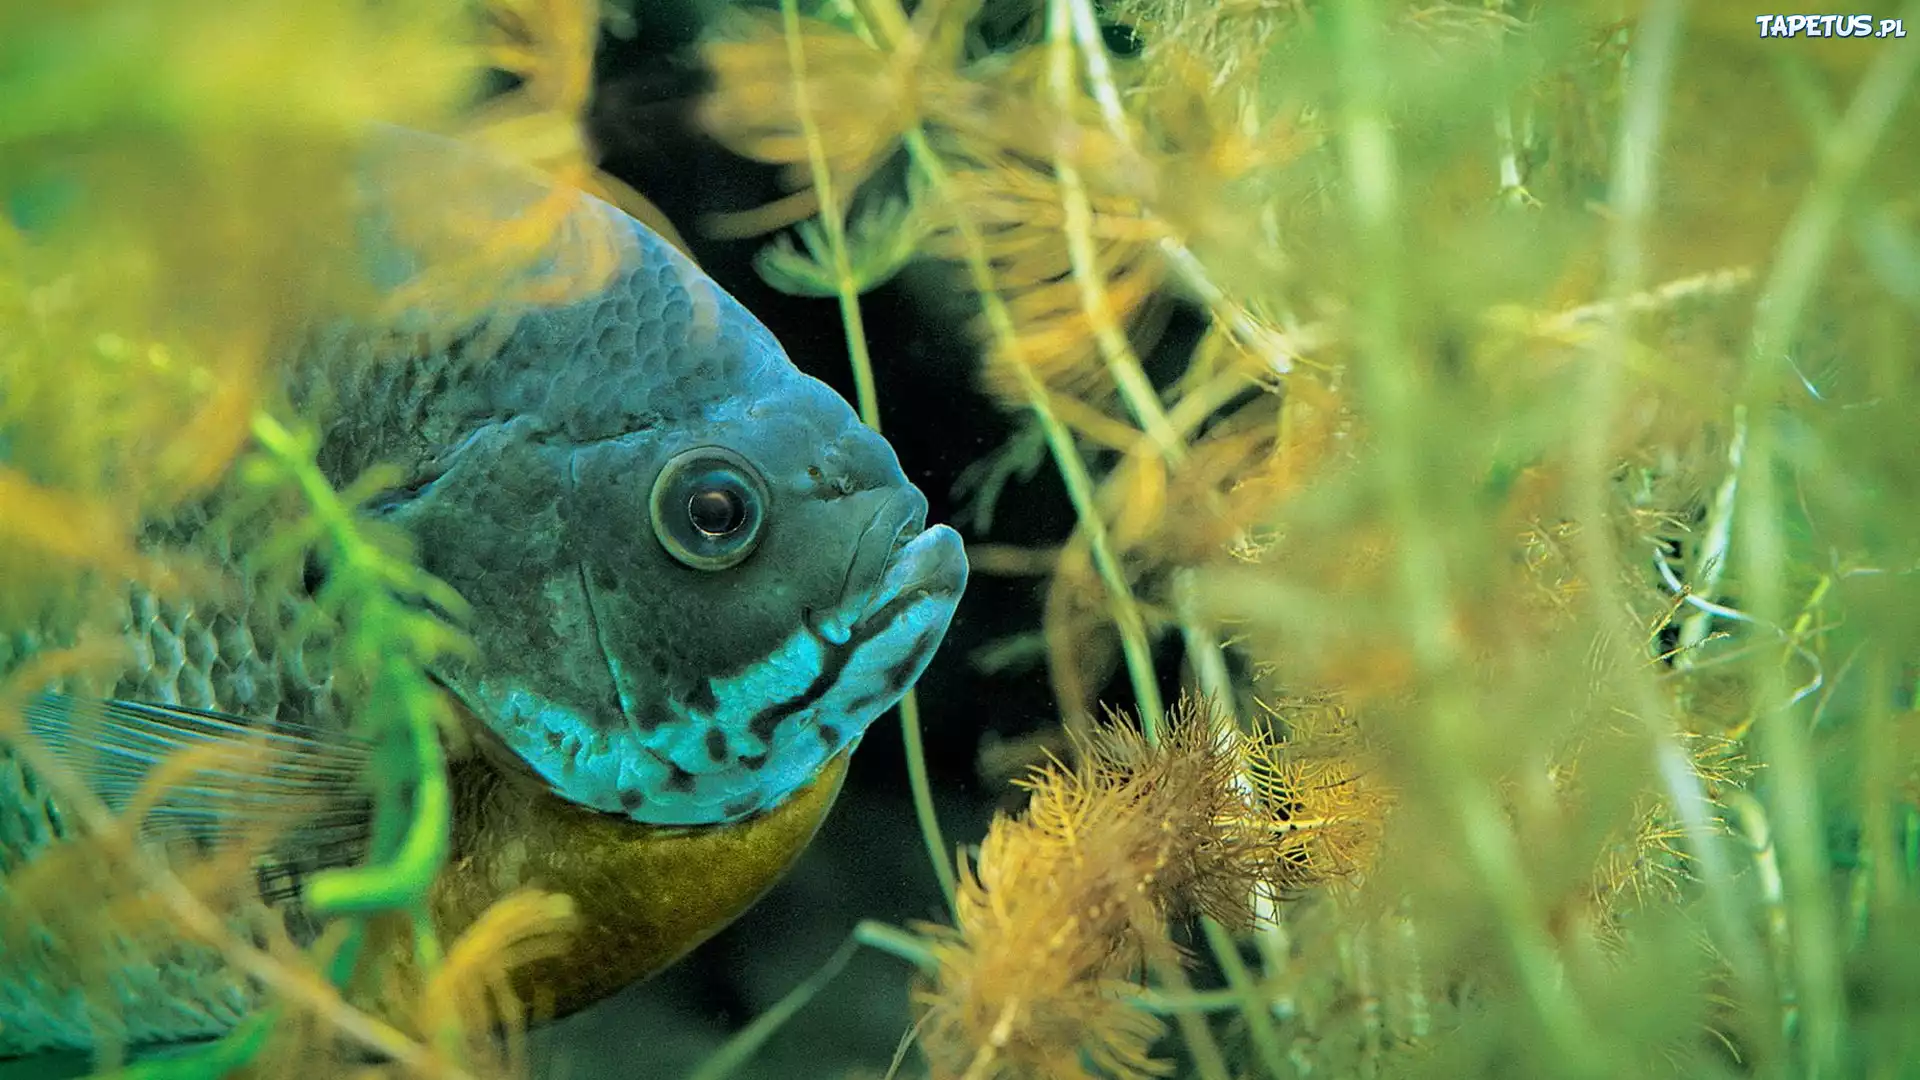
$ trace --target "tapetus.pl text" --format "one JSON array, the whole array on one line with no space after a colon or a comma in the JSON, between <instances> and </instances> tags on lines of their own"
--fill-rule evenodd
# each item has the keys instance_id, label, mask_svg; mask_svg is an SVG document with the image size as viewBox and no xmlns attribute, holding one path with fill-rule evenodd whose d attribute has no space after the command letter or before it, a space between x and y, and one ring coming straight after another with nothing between
<instances>
[{"instance_id":1,"label":"tapetus.pl text","mask_svg":"<svg viewBox=\"0 0 1920 1080\"><path fill-rule=\"evenodd\" d=\"M1867 38L1902 38L1906 36L1902 18L1880 18L1867 14L1765 14L1754 17L1761 37L1844 37Z\"/></svg>"}]
</instances>

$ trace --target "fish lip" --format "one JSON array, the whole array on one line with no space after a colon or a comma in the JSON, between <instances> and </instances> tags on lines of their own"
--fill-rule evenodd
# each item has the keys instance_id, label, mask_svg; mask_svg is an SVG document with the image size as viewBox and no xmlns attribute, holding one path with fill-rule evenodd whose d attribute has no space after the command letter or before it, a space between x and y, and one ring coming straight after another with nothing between
<instances>
[{"instance_id":1,"label":"fish lip","mask_svg":"<svg viewBox=\"0 0 1920 1080\"><path fill-rule=\"evenodd\" d=\"M888 611L901 605L929 598L957 598L964 593L969 571L964 543L958 532L943 523L901 534L899 544L889 557L881 579L874 588L854 624L855 633L872 620L889 618Z\"/></svg>"},{"instance_id":2,"label":"fish lip","mask_svg":"<svg viewBox=\"0 0 1920 1080\"><path fill-rule=\"evenodd\" d=\"M868 522L856 544L839 600L835 607L836 622L847 631L872 609L874 597L882 591L882 585L899 552L924 531L928 504L924 496L914 487L907 485L895 489L884 501Z\"/></svg>"}]
</instances>

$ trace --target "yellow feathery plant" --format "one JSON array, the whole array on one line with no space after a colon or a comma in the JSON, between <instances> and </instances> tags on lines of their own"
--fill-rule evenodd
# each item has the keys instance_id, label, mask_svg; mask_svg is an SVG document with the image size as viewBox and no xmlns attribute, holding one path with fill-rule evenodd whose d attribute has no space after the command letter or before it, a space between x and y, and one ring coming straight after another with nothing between
<instances>
[{"instance_id":1,"label":"yellow feathery plant","mask_svg":"<svg viewBox=\"0 0 1920 1080\"><path fill-rule=\"evenodd\" d=\"M1077 528L1056 551L983 551L980 565L1050 573L1043 629L1061 713L1082 724L1120 649L1155 743L1153 641L1180 635L1190 679L1226 705L1271 701L1287 731L1266 767L1303 785L1365 777L1364 833L1333 863L1358 886L1314 895L1238 945L1258 951L1257 977L1232 948L1214 950L1238 1026L1217 1025L1173 982L1169 1002L1197 1075L1832 1075L1897 1065L1911 1050L1859 986L1910 1002L1897 928L1917 907L1910 619L1905 417L1915 291L1913 54L1897 37L1774 40L1726 5L1134 0L922 5L827 4L797 32L740 20L714 39L708 127L743 155L787 166L796 197L728 222L737 235L772 229L812 212L823 168L857 239L956 261L979 296L985 380L1008 406L1030 410L1073 501ZM993 883L1093 840L1048 846L1003 821L963 885L957 938L1019 941L1016 951L895 947L931 971L923 1042L941 1075L1141 1073L1158 1027L1114 1009L1116 958L1156 953L1092 931L1097 903ZM1207 318L1201 345L1144 378L1156 310L1177 297ZM1079 787L1036 790L1039 820L1077 820ZM793 105L794 54L805 56L817 161ZM897 154L907 165L906 213L884 199ZM1004 973L1034 954L1073 957L1059 971ZM1117 56L1108 33L1122 27L1138 51Z\"/></svg>"},{"instance_id":2,"label":"yellow feathery plant","mask_svg":"<svg viewBox=\"0 0 1920 1080\"><path fill-rule=\"evenodd\" d=\"M165 1075L221 1076L250 1062L258 1074L349 1074L370 1051L399 1075L511 1075L525 1070L517 1039L529 1016L505 988L510 968L546 956L571 917L564 897L510 896L443 952L424 919L426 889L445 856L447 793L439 742L447 716L424 667L461 641L449 627L398 598L427 595L445 612L461 604L358 513L380 476L336 493L314 465L314 439L282 413L279 357L312 317L389 303L463 324L500 302L499 280L561 296L604 273L606 252L571 248L548 275L516 274L567 219L568 195L481 221L435 216L434 176L388 192L421 250L449 253L426 292L371 299L354 291L351 166L371 122L452 128L490 61L531 76L542 62L574 75L563 87L532 77L513 114L535 130L579 121L597 18L565 5L502 14L503 32L559 44L540 57L482 51L466 5L411 0L374 9L256 3L99 4L80 10L8 7L0 29L0 365L0 737L46 789L7 797L55 797L71 818L36 859L0 873L0 949L59 966L111 1010L110 970L159 949L212 958L266 993L266 1007L227 1038L166 1063ZM49 684L102 694L96 672L123 664L114 642L129 582L180 606L241 588L231 558L253 576L297 580L309 554L329 568L326 589L292 617L331 660L358 735L373 743L374 846L366 865L314 877L306 897L316 912L343 916L311 949L298 949L253 894L253 862L293 822L268 815L209 851L155 851L143 841L146 810L207 769L275 769L270 756L236 762L189 751L164 760L118 814L19 722L24 701ZM400 983L357 961L371 941L396 944ZM217 530L233 550L192 550L177 529ZM98 1064L113 1066L120 1048L103 1046ZM101 902L74 908L75 889Z\"/></svg>"},{"instance_id":3,"label":"yellow feathery plant","mask_svg":"<svg viewBox=\"0 0 1920 1080\"><path fill-rule=\"evenodd\" d=\"M938 1077L1128 1077L1164 1074L1168 1065L1150 1055L1164 1022L1142 1008L1141 988L1132 978L1141 965L1176 968L1183 960L1170 938L1169 919L1194 913L1237 927L1252 923L1254 896L1291 893L1332 879L1345 870L1343 848L1372 827L1378 811L1362 798L1328 797L1330 792L1367 790L1284 759L1263 729L1243 737L1222 729L1210 707L1185 699L1171 714L1159 743L1150 745L1132 723L1115 716L1077 747L1075 764L1052 763L1021 781L1031 797L1020 817L998 817L970 866L964 866L953 928L928 928L932 973L916 995L925 1012L920 1035Z\"/></svg>"},{"instance_id":4,"label":"yellow feathery plant","mask_svg":"<svg viewBox=\"0 0 1920 1080\"><path fill-rule=\"evenodd\" d=\"M486 55L489 66L520 79L520 86L481 105L462 120L463 135L549 173L569 188L587 191L623 209L687 253L687 246L673 225L644 195L597 167L597 154L585 127L593 90L593 62L602 20L602 6L585 0L496 0L484 7L488 28Z\"/></svg>"}]
</instances>

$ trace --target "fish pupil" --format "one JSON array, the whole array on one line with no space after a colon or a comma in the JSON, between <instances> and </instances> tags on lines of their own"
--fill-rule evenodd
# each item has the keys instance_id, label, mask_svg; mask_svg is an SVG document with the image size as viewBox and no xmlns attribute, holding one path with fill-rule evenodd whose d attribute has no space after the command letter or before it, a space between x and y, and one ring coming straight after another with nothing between
<instances>
[{"instance_id":1,"label":"fish pupil","mask_svg":"<svg viewBox=\"0 0 1920 1080\"><path fill-rule=\"evenodd\" d=\"M727 536L740 528L747 516L744 502L736 492L722 488L710 488L694 492L689 498L687 510L690 523L704 535L711 537Z\"/></svg>"}]
</instances>

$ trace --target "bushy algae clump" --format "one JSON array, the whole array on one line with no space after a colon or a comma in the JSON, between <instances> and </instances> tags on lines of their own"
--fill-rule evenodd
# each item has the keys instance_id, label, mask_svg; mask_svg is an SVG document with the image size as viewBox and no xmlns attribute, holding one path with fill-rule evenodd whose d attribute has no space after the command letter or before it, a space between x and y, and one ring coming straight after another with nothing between
<instances>
[{"instance_id":1,"label":"bushy algae clump","mask_svg":"<svg viewBox=\"0 0 1920 1080\"><path fill-rule=\"evenodd\" d=\"M1113 910L1086 896L1059 910L993 889L1015 837L1060 820L1058 772L1042 773L1026 825L996 825L955 895L959 941L988 921L1045 953L1125 903L1145 904L1103 955L985 1005L956 969L949 935L862 931L930 973L921 1036L932 1075L1128 1075L1177 1067L1194 1075L1894 1075L1912 1050L1893 1018L1911 1003L1916 874L1912 664L1911 438L1901 404L1913 391L1917 316L1915 52L1898 39L1765 42L1726 4L1073 1L787 3L720 21L704 52L717 83L702 115L714 136L744 155L784 167L793 195L719 223L736 235L801 223L761 259L776 287L839 298L857 370L866 364L858 297L918 258L944 260L978 295L983 384L1031 421L1072 501L1078 525L1057 551L995 552L981 564L1046 569L1047 674L1084 756L1108 677L1123 672L1149 746L1179 737L1153 657L1161 642L1181 643L1181 682L1212 695L1223 741L1268 709L1283 717L1275 759L1334 760L1331 776L1364 776L1377 794L1345 810L1379 840L1299 904L1270 905L1243 937L1212 924L1206 938L1222 998L1186 993L1179 963L1128 964L1127 935L1174 910L1098 829L1048 841L1115 876ZM1177 1057L1149 1057L1157 1022L1108 1010L1110 1003L1178 1018ZM1196 348L1160 335L1172 304L1205 319ZM925 823L937 871L949 861L936 825Z\"/></svg>"},{"instance_id":2,"label":"bushy algae clump","mask_svg":"<svg viewBox=\"0 0 1920 1080\"><path fill-rule=\"evenodd\" d=\"M1314 771L1301 754L1282 750L1266 726L1237 736L1195 701L1183 699L1169 715L1163 737L1150 743L1129 721L1115 717L1076 743L1073 766L1054 762L1021 781L1032 797L1021 817L997 819L971 864L963 867L952 929L929 926L932 976L918 994L926 1010L920 1037L937 1072L970 1077L1146 1075L1160 1071L1150 1052L1165 1023L1131 999L1128 977L1143 966L1180 985L1181 955L1169 936L1169 921L1194 914L1234 930L1251 927L1256 904L1322 884L1356 867L1372 841L1380 796L1360 776Z\"/></svg>"}]
</instances>

